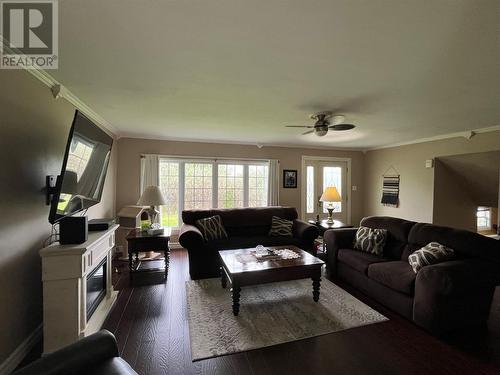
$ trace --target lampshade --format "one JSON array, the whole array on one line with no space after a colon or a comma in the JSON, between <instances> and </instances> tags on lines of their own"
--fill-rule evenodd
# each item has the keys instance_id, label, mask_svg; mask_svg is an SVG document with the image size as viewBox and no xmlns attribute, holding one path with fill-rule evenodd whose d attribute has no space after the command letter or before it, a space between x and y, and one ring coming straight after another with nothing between
<instances>
[{"instance_id":1,"label":"lampshade","mask_svg":"<svg viewBox=\"0 0 500 375\"><path fill-rule=\"evenodd\" d=\"M330 186L332 187L327 187L320 198L320 201L325 202L341 202L341 197L338 191L335 186Z\"/></svg>"},{"instance_id":2,"label":"lampshade","mask_svg":"<svg viewBox=\"0 0 500 375\"><path fill-rule=\"evenodd\" d=\"M142 206L157 206L164 205L167 203L161 191L158 186L148 186L143 192L137 204L137 205Z\"/></svg>"}]
</instances>

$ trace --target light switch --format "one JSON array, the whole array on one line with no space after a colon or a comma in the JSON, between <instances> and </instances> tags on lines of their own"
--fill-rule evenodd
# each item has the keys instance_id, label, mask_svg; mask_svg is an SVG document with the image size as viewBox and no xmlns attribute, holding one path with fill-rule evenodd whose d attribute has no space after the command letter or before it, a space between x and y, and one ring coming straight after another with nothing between
<instances>
[{"instance_id":1,"label":"light switch","mask_svg":"<svg viewBox=\"0 0 500 375\"><path fill-rule=\"evenodd\" d=\"M357 191L357 186L356 185L352 185L352 191Z\"/></svg>"}]
</instances>

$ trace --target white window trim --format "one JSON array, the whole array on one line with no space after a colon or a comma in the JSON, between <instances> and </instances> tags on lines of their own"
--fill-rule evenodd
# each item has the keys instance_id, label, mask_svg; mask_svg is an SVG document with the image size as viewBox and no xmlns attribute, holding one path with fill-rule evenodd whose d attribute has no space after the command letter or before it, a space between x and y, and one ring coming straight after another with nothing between
<instances>
[{"instance_id":1,"label":"white window trim","mask_svg":"<svg viewBox=\"0 0 500 375\"><path fill-rule=\"evenodd\" d=\"M300 191L301 199L301 219L304 219L306 216L306 196L305 196L307 184L306 175L306 162L311 160L316 161L323 161L330 162L328 161L339 162L346 162L347 166L346 180L347 192L347 221L350 225L352 218L352 202L351 195L352 191L351 178L351 169L352 160L351 158L335 157L317 156L303 155L301 163L301 187Z\"/></svg>"}]
</instances>

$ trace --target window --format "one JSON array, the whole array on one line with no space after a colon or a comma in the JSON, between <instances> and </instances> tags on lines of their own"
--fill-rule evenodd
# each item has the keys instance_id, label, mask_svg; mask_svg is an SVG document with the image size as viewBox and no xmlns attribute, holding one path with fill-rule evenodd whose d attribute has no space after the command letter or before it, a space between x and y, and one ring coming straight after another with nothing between
<instances>
[{"instance_id":1,"label":"window","mask_svg":"<svg viewBox=\"0 0 500 375\"><path fill-rule=\"evenodd\" d=\"M212 172L213 166L208 163L184 163L185 168L184 201L184 209L207 209L212 207Z\"/></svg>"},{"instance_id":2,"label":"window","mask_svg":"<svg viewBox=\"0 0 500 375\"><path fill-rule=\"evenodd\" d=\"M248 165L248 207L260 207L267 206L268 200L268 195L269 169L267 165Z\"/></svg>"},{"instance_id":3,"label":"window","mask_svg":"<svg viewBox=\"0 0 500 375\"><path fill-rule=\"evenodd\" d=\"M336 187L340 195L342 196L342 167L323 167L323 192L328 187L332 186ZM341 202L333 202L334 212L341 212L342 210ZM327 214L326 203L323 208L323 212Z\"/></svg>"},{"instance_id":4,"label":"window","mask_svg":"<svg viewBox=\"0 0 500 375\"><path fill-rule=\"evenodd\" d=\"M476 217L477 215L477 229L481 231L487 230L491 230L492 229L491 216L491 208L487 207L478 207Z\"/></svg>"},{"instance_id":5,"label":"window","mask_svg":"<svg viewBox=\"0 0 500 375\"><path fill-rule=\"evenodd\" d=\"M161 159L160 162L160 187L164 196L168 203L160 208L161 216L162 220L161 221L162 225L168 227L179 227L179 204L178 206L179 198L179 162L171 162Z\"/></svg>"},{"instance_id":6,"label":"window","mask_svg":"<svg viewBox=\"0 0 500 375\"><path fill-rule=\"evenodd\" d=\"M307 191L306 196L306 212L309 213L313 213L315 208L314 206L315 204L315 198L314 175L314 167L312 166L307 166L306 171L306 187Z\"/></svg>"},{"instance_id":7,"label":"window","mask_svg":"<svg viewBox=\"0 0 500 375\"><path fill-rule=\"evenodd\" d=\"M179 227L181 222L180 216L183 209L229 208L266 206L268 201L268 187L269 167L267 162L260 162L213 160L197 160L160 158L159 169L160 187L168 203L161 208L162 225L170 227Z\"/></svg>"},{"instance_id":8,"label":"window","mask_svg":"<svg viewBox=\"0 0 500 375\"><path fill-rule=\"evenodd\" d=\"M218 208L235 208L244 206L244 165L220 164L218 166Z\"/></svg>"}]
</instances>

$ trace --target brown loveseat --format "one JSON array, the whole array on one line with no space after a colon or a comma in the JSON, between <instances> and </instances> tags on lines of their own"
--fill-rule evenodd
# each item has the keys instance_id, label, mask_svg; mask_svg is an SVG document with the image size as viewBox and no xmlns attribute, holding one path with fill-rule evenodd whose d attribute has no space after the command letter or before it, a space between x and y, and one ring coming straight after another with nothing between
<instances>
[{"instance_id":1,"label":"brown loveseat","mask_svg":"<svg viewBox=\"0 0 500 375\"><path fill-rule=\"evenodd\" d=\"M488 317L495 286L500 284L500 242L472 232L429 224L413 222L390 217L367 217L360 222L363 227L388 229L388 237L382 257L354 250L353 245L356 229L329 230L324 235L327 248L328 264L333 276L345 281L386 306L413 321L418 325L435 334L484 325ZM424 246L430 242L438 242L454 250L456 255L454 260L424 267L416 275L408 262L408 256L414 251Z\"/></svg>"},{"instance_id":2,"label":"brown loveseat","mask_svg":"<svg viewBox=\"0 0 500 375\"><path fill-rule=\"evenodd\" d=\"M260 207L258 208L219 209L203 210L186 210L182 212L183 224L180 231L179 242L188 251L189 261L189 271L192 279L216 277L220 275L219 267L220 267L218 251L222 250L254 247L260 244L266 246L294 245L312 253L314 252L314 241L318 235L318 231L316 227L298 219L297 210L291 207ZM196 221L202 218L210 217L215 215L220 215L228 237L227 239L205 241L200 231L195 225ZM293 237L272 237L268 236L273 216L293 221Z\"/></svg>"}]
</instances>

